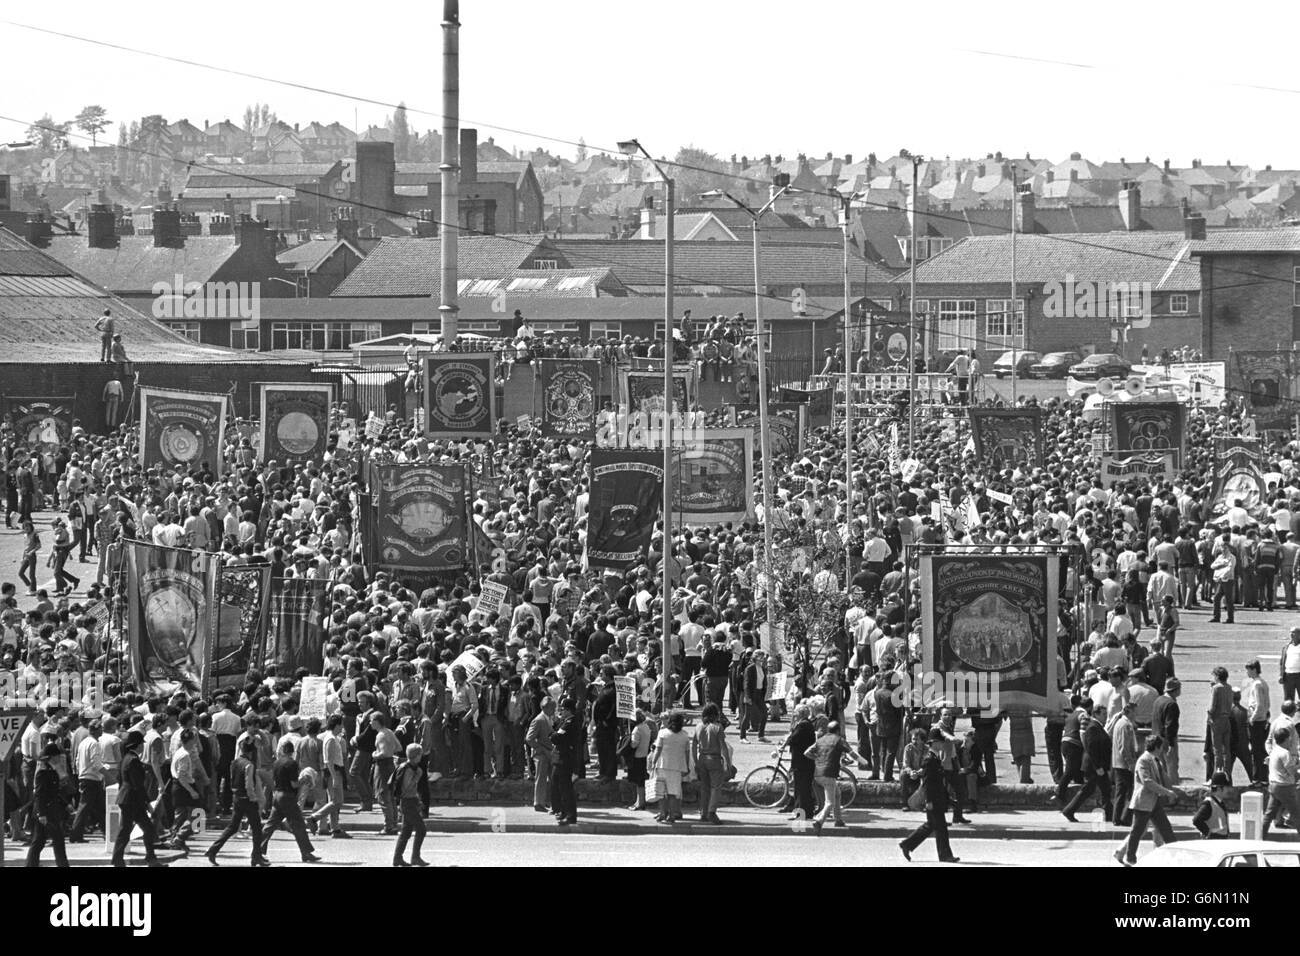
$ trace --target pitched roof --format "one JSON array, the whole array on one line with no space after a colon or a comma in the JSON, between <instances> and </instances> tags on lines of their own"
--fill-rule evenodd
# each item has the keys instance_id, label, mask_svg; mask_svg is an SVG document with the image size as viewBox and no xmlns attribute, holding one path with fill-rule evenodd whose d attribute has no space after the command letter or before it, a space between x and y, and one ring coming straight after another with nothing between
<instances>
[{"instance_id":1,"label":"pitched roof","mask_svg":"<svg viewBox=\"0 0 1300 956\"><path fill-rule=\"evenodd\" d=\"M131 360L137 362L249 362L249 353L195 343L174 332L80 276L70 268L6 230L0 228L0 363L97 363L101 354L100 336L93 326L106 308L111 309Z\"/></svg>"},{"instance_id":2,"label":"pitched roof","mask_svg":"<svg viewBox=\"0 0 1300 956\"><path fill-rule=\"evenodd\" d=\"M278 254L277 261L288 271L314 271L341 248L348 248L359 257L364 259L366 251L346 239L325 237L308 240Z\"/></svg>"},{"instance_id":3,"label":"pitched roof","mask_svg":"<svg viewBox=\"0 0 1300 956\"><path fill-rule=\"evenodd\" d=\"M198 188L212 189L261 188L276 185L290 187L317 181L328 175L338 164L334 162L318 163L291 163L229 164L220 168L208 167L195 167L190 170L187 181L179 190L189 195L192 190Z\"/></svg>"},{"instance_id":4,"label":"pitched roof","mask_svg":"<svg viewBox=\"0 0 1300 956\"><path fill-rule=\"evenodd\" d=\"M1079 281L1108 282L1148 282L1156 289L1193 292L1200 289L1200 269L1189 257L1190 243L1181 232L1120 232L1096 234L1022 235L1016 236L1016 278L1023 283L1062 281L1071 274ZM1011 239L1010 235L968 238L917 265L917 283L981 283L1009 281L1011 270ZM907 282L906 275L894 281Z\"/></svg>"},{"instance_id":5,"label":"pitched roof","mask_svg":"<svg viewBox=\"0 0 1300 956\"><path fill-rule=\"evenodd\" d=\"M1247 253L1270 253L1291 254L1300 253L1300 227L1284 227L1273 229L1242 229L1218 231L1192 243L1192 255L1200 255Z\"/></svg>"},{"instance_id":6,"label":"pitched roof","mask_svg":"<svg viewBox=\"0 0 1300 956\"><path fill-rule=\"evenodd\" d=\"M428 296L438 294L440 287L440 242L439 238L391 237L382 239L331 295L341 297L368 296ZM460 236L457 243L458 274L459 278L498 278L522 266L540 252L551 252L545 236L525 235L501 236Z\"/></svg>"},{"instance_id":7,"label":"pitched roof","mask_svg":"<svg viewBox=\"0 0 1300 956\"><path fill-rule=\"evenodd\" d=\"M631 289L655 290L664 287L663 246L659 243L640 240L590 240L561 237L551 241L554 246L574 268L608 266ZM676 286L714 289L742 293L753 288L753 257L750 243L699 240L674 243ZM841 243L764 243L763 277L766 284L776 286L843 283L843 253ZM879 282L890 277L882 270L868 264L854 252L851 256L851 275L857 282L869 268Z\"/></svg>"},{"instance_id":8,"label":"pitched roof","mask_svg":"<svg viewBox=\"0 0 1300 956\"><path fill-rule=\"evenodd\" d=\"M532 165L526 160L511 160L507 161L478 161L478 182L502 182L517 183L524 178ZM440 182L440 172L439 163L429 162L403 162L395 164L395 186L425 186L430 183Z\"/></svg>"},{"instance_id":9,"label":"pitched roof","mask_svg":"<svg viewBox=\"0 0 1300 956\"><path fill-rule=\"evenodd\" d=\"M77 274L102 287L120 293L150 293L157 282L174 283L178 274L187 282L208 282L238 250L234 235L226 236L187 236L181 248L155 247L152 236L121 236L115 248L91 248L85 236L56 236L50 242L48 254Z\"/></svg>"}]
</instances>

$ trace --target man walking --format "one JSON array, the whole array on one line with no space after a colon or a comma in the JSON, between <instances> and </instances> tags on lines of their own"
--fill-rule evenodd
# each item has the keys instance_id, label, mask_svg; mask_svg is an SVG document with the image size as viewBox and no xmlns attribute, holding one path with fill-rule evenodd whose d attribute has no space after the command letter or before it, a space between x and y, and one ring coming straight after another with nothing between
<instances>
[{"instance_id":1,"label":"man walking","mask_svg":"<svg viewBox=\"0 0 1300 956\"><path fill-rule=\"evenodd\" d=\"M232 762L229 772L229 795L232 802L233 814L229 825L207 850L205 854L210 863L217 865L217 855L228 840L238 833L243 822L248 821L251 838L251 866L270 866L263 853L263 839L260 810L259 787L256 771L256 743L252 737L244 737L239 744L239 753Z\"/></svg>"},{"instance_id":2,"label":"man walking","mask_svg":"<svg viewBox=\"0 0 1300 956\"><path fill-rule=\"evenodd\" d=\"M101 720L93 719L87 724L87 734L77 747L75 762L79 788L79 803L69 837L69 843L85 843L85 833L88 824L102 829L104 825L104 793L103 774L104 768L102 750L99 742L103 731Z\"/></svg>"},{"instance_id":3,"label":"man walking","mask_svg":"<svg viewBox=\"0 0 1300 956\"><path fill-rule=\"evenodd\" d=\"M1135 791L1129 804L1132 814L1132 827L1126 842L1115 851L1115 858L1127 867L1135 864L1137 847L1150 825L1154 825L1164 843L1176 842L1167 816L1161 804L1162 798L1173 799L1178 795L1166 785L1162 759L1164 743L1160 736L1154 735L1147 740L1146 750L1138 760L1135 769Z\"/></svg>"},{"instance_id":4,"label":"man walking","mask_svg":"<svg viewBox=\"0 0 1300 956\"><path fill-rule=\"evenodd\" d=\"M1112 759L1112 742L1104 726L1106 718L1105 708L1098 706L1091 717L1081 717L1084 747L1083 766L1084 784L1061 813L1072 822L1077 822L1075 815L1078 810L1095 791L1100 789L1100 804L1105 820L1109 822L1113 819L1112 792L1110 776Z\"/></svg>"},{"instance_id":5,"label":"man walking","mask_svg":"<svg viewBox=\"0 0 1300 956\"><path fill-rule=\"evenodd\" d=\"M911 862L911 853L933 834L940 862L955 863L960 859L953 855L949 842L946 815L948 804L947 782L942 757L945 742L943 733L937 726L930 730L928 740L929 750L922 763L922 786L925 796L926 821L899 845L905 859Z\"/></svg>"},{"instance_id":6,"label":"man walking","mask_svg":"<svg viewBox=\"0 0 1300 956\"><path fill-rule=\"evenodd\" d=\"M1133 722L1134 704L1125 701L1122 711L1112 718L1106 729L1112 743L1111 761L1114 796L1113 819L1117 826L1127 826L1130 821L1129 808L1134 789L1135 770L1138 757L1136 729Z\"/></svg>"},{"instance_id":7,"label":"man walking","mask_svg":"<svg viewBox=\"0 0 1300 956\"><path fill-rule=\"evenodd\" d=\"M423 818L423 808L420 795L422 787L427 787L427 771L422 768L423 750L419 744L407 744L405 761L395 770L393 788L398 801L402 818L402 826L394 851L393 865L397 867L422 867L430 865L420 855L427 830ZM411 860L405 862L404 855L407 842L414 835Z\"/></svg>"},{"instance_id":8,"label":"man walking","mask_svg":"<svg viewBox=\"0 0 1300 956\"><path fill-rule=\"evenodd\" d=\"M1283 646L1280 657L1279 672L1279 680L1282 686L1282 696L1285 701L1295 701L1300 690L1300 626L1290 628L1289 643Z\"/></svg>"},{"instance_id":9,"label":"man walking","mask_svg":"<svg viewBox=\"0 0 1300 956\"><path fill-rule=\"evenodd\" d=\"M272 809L260 847L261 856L265 856L272 836L277 828L287 825L296 840L303 862L319 862L308 836L297 798L299 783L300 768L293 755L294 747L292 740L286 739L280 743L279 753L272 770L273 792Z\"/></svg>"},{"instance_id":10,"label":"man walking","mask_svg":"<svg viewBox=\"0 0 1300 956\"><path fill-rule=\"evenodd\" d=\"M1177 677L1166 678L1164 686L1164 694L1157 698L1153 709L1151 732L1166 741L1166 754L1165 759L1167 780L1172 785L1176 785L1180 780L1178 746L1180 709L1177 699L1181 692L1181 683Z\"/></svg>"},{"instance_id":11,"label":"man walking","mask_svg":"<svg viewBox=\"0 0 1300 956\"><path fill-rule=\"evenodd\" d=\"M113 848L112 865L116 867L125 867L125 852L133 828L139 825L146 853L146 861L149 866L166 866L155 855L155 830L150 815L145 765L139 755L144 743L144 735L136 729L127 734L122 750L121 777L118 805L121 809L120 829Z\"/></svg>"}]
</instances>

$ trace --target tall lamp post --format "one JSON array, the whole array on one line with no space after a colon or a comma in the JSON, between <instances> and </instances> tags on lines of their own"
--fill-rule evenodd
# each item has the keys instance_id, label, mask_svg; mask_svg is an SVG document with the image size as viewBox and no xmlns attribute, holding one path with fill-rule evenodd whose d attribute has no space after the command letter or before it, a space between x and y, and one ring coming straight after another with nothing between
<instances>
[{"instance_id":1,"label":"tall lamp post","mask_svg":"<svg viewBox=\"0 0 1300 956\"><path fill-rule=\"evenodd\" d=\"M671 443L674 352L673 345L674 297L674 181L635 138L617 143L620 151L630 159L639 155L649 160L665 183L665 226L664 333L664 363L662 433L663 461L662 503L663 529L661 570L662 584L662 610L663 710L668 711L675 700L670 662L672 606L669 572L669 562L672 548L671 525L672 516Z\"/></svg>"},{"instance_id":2,"label":"tall lamp post","mask_svg":"<svg viewBox=\"0 0 1300 956\"><path fill-rule=\"evenodd\" d=\"M853 520L853 486L852 373L851 354L852 336L851 291L849 265L850 221L852 194L841 196L840 224L842 229L843 255L843 301L844 317L843 340L844 364L845 424L844 438L845 448L845 533L844 537L845 557L845 593L849 594L849 584L851 576L851 528ZM816 361L814 349L813 362Z\"/></svg>"},{"instance_id":3,"label":"tall lamp post","mask_svg":"<svg viewBox=\"0 0 1300 956\"><path fill-rule=\"evenodd\" d=\"M752 218L751 231L753 250L755 308L755 330L758 348L760 435L760 456L762 465L763 531L765 598L769 645L766 649L770 655L775 653L775 590L773 556L773 519L771 484L771 461L768 402L767 365L768 336L765 330L762 307L764 295L761 276L760 220L790 188L788 175L780 174L774 179L769 201L756 211L728 193L724 193L729 200Z\"/></svg>"},{"instance_id":4,"label":"tall lamp post","mask_svg":"<svg viewBox=\"0 0 1300 956\"><path fill-rule=\"evenodd\" d=\"M918 172L922 157L914 154L911 158L912 168L911 220L910 226L911 238L909 284L909 336L911 343L909 350L908 442L908 458L915 456L915 416L917 379L916 378L916 338L916 270L918 255L919 214L918 181ZM925 356L928 352L922 339L921 355Z\"/></svg>"}]
</instances>

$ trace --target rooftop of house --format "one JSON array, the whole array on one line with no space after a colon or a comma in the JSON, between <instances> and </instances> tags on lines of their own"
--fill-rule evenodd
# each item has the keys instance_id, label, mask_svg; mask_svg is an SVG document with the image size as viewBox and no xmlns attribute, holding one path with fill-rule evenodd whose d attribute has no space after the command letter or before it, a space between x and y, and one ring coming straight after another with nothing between
<instances>
[{"instance_id":1,"label":"rooftop of house","mask_svg":"<svg viewBox=\"0 0 1300 956\"><path fill-rule=\"evenodd\" d=\"M1206 239L1193 242L1191 251L1193 255L1248 254L1284 254L1293 255L1300 252L1300 227L1292 226L1269 229L1232 229L1220 231L1207 235Z\"/></svg>"},{"instance_id":2,"label":"rooftop of house","mask_svg":"<svg viewBox=\"0 0 1300 956\"><path fill-rule=\"evenodd\" d=\"M323 264L341 248L347 248L359 257L365 258L367 246L373 246L373 241L358 240L355 244L350 240L334 237L313 238L277 254L277 261L287 270L295 272L312 272Z\"/></svg>"},{"instance_id":3,"label":"rooftop of house","mask_svg":"<svg viewBox=\"0 0 1300 956\"><path fill-rule=\"evenodd\" d=\"M0 228L0 363L96 363L101 355L100 333L93 326L107 308L111 311L128 355L135 362L191 363L196 362L249 362L249 353L195 343L146 316L73 269L9 231Z\"/></svg>"},{"instance_id":4,"label":"rooftop of house","mask_svg":"<svg viewBox=\"0 0 1300 956\"><path fill-rule=\"evenodd\" d=\"M440 289L440 242L439 238L392 237L382 239L331 295L339 297L436 295ZM495 236L461 236L457 243L458 275L462 278L499 278L523 266L541 253L544 258L560 260L564 258L549 250L545 236L533 235L499 235ZM557 261L557 266L564 267L569 263Z\"/></svg>"},{"instance_id":5,"label":"rooftop of house","mask_svg":"<svg viewBox=\"0 0 1300 956\"><path fill-rule=\"evenodd\" d=\"M1078 281L1148 283L1157 291L1198 291L1200 287L1200 268L1190 257L1191 242L1180 232L1123 232L1016 236L1016 280L1023 283L1063 282L1068 274ZM1010 234L967 238L917 265L917 283L975 284L1011 281L1012 239ZM900 276L895 282L908 282L908 276Z\"/></svg>"},{"instance_id":6,"label":"rooftop of house","mask_svg":"<svg viewBox=\"0 0 1300 956\"><path fill-rule=\"evenodd\" d=\"M110 248L91 247L85 235L53 237L47 252L71 271L106 289L119 293L148 294L159 281L173 285L177 275L183 276L185 282L208 282L239 251L234 236L187 236L181 248L155 247L152 236L119 236L117 246Z\"/></svg>"}]
</instances>

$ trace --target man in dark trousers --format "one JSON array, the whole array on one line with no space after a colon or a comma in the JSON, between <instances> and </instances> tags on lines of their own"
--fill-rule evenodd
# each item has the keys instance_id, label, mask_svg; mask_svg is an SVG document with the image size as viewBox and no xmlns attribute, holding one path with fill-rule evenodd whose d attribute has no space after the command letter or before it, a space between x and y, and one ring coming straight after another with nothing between
<instances>
[{"instance_id":1,"label":"man in dark trousers","mask_svg":"<svg viewBox=\"0 0 1300 956\"><path fill-rule=\"evenodd\" d=\"M59 771L55 767L56 761L66 760L57 743L50 743L45 746L37 763L34 776L33 803L33 822L31 841L26 860L26 867L39 867L40 857L47 840L52 843L57 867L69 867L66 853L64 827L67 816L67 805L61 792Z\"/></svg>"},{"instance_id":2,"label":"man in dark trousers","mask_svg":"<svg viewBox=\"0 0 1300 956\"><path fill-rule=\"evenodd\" d=\"M617 692L614 684L615 670L612 665L606 665L602 670L602 678L604 682L592 706L592 722L598 758L599 770L598 779L604 782L613 782L617 776L617 749L618 737Z\"/></svg>"},{"instance_id":3,"label":"man in dark trousers","mask_svg":"<svg viewBox=\"0 0 1300 956\"><path fill-rule=\"evenodd\" d=\"M791 720L791 728L784 745L789 749L793 791L782 806L778 807L779 812L793 812L796 819L811 820L816 812L815 798L813 793L814 771L814 761L804 755L806 750L816 742L816 734L809 707L803 703L795 707Z\"/></svg>"},{"instance_id":4,"label":"man in dark trousers","mask_svg":"<svg viewBox=\"0 0 1300 956\"><path fill-rule=\"evenodd\" d=\"M948 825L945 814L948 808L948 794L946 777L943 765L944 734L937 726L930 730L928 740L929 750L922 764L922 786L925 796L926 820L907 838L898 845L906 860L911 861L911 853L933 834L935 839L939 862L959 863L959 857L953 856L948 837Z\"/></svg>"},{"instance_id":5,"label":"man in dark trousers","mask_svg":"<svg viewBox=\"0 0 1300 956\"><path fill-rule=\"evenodd\" d=\"M149 809L148 787L145 766L140 757L140 751L144 743L144 735L134 730L128 733L124 743L120 767L121 783L117 801L121 811L120 829L113 848L112 866L125 867L125 851L134 827L139 826L146 853L146 861L149 866L166 866L155 855L155 832Z\"/></svg>"},{"instance_id":6,"label":"man in dark trousers","mask_svg":"<svg viewBox=\"0 0 1300 956\"><path fill-rule=\"evenodd\" d=\"M273 792L272 809L260 847L261 856L265 856L271 838L276 829L286 824L296 839L303 862L319 862L307 833L297 796L299 785L300 766L294 756L294 742L287 739L281 743L278 756L272 768Z\"/></svg>"},{"instance_id":7,"label":"man in dark trousers","mask_svg":"<svg viewBox=\"0 0 1300 956\"><path fill-rule=\"evenodd\" d=\"M216 858L220 850L230 838L237 834L243 821L248 820L251 837L251 866L270 866L262 851L262 831L259 802L257 796L259 790L256 773L256 742L249 736L240 741L239 754L231 763L228 780L233 806L233 815L230 824L204 854L213 865L218 865Z\"/></svg>"},{"instance_id":8,"label":"man in dark trousers","mask_svg":"<svg viewBox=\"0 0 1300 956\"><path fill-rule=\"evenodd\" d=\"M767 716L767 682L768 678L766 653L762 651L756 651L751 662L745 670L743 678L745 705L745 718L742 722L739 735L742 740L746 739L746 731L751 728L757 731L759 741L766 742L765 732Z\"/></svg>"},{"instance_id":9,"label":"man in dark trousers","mask_svg":"<svg viewBox=\"0 0 1300 956\"><path fill-rule=\"evenodd\" d=\"M552 772L552 808L560 825L577 824L576 796L574 788L574 777L578 770L581 727L575 713L577 705L573 698L565 697L560 706L560 714L553 731L554 762Z\"/></svg>"},{"instance_id":10,"label":"man in dark trousers","mask_svg":"<svg viewBox=\"0 0 1300 956\"><path fill-rule=\"evenodd\" d=\"M1106 822L1112 819L1112 793L1110 779L1112 751L1112 740L1105 730L1106 710L1105 705L1097 705L1092 717L1081 717L1080 722L1083 728L1083 755L1082 768L1084 784L1061 813L1072 822L1076 822L1075 813L1095 791L1101 790L1101 806Z\"/></svg>"}]
</instances>

